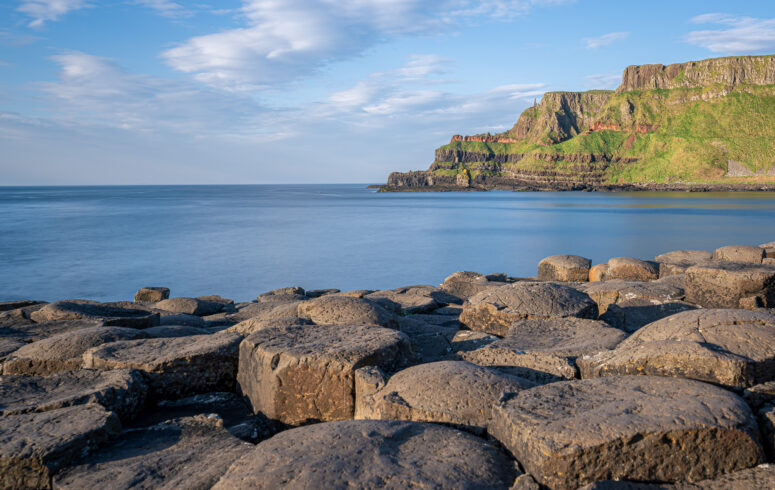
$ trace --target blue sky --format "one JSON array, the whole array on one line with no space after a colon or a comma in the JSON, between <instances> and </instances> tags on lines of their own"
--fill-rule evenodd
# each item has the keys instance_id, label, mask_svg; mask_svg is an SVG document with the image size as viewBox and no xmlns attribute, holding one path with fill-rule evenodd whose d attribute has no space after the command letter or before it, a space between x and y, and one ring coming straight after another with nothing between
<instances>
[{"instance_id":1,"label":"blue sky","mask_svg":"<svg viewBox=\"0 0 775 490\"><path fill-rule=\"evenodd\" d=\"M775 2L674 1L631 2L596 0L237 0L207 3L166 0L5 0L0 3L0 185L289 183L384 182L391 170L427 169L436 147L449 141L450 135L502 131L512 126L521 111L546 91L616 88L626 65L678 62L730 55L775 53Z\"/></svg>"}]
</instances>

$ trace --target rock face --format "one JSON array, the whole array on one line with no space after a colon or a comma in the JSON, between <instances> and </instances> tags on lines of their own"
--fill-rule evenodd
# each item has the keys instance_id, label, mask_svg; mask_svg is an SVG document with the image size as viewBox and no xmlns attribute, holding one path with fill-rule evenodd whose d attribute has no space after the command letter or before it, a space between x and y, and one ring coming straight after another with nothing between
<instances>
[{"instance_id":1,"label":"rock face","mask_svg":"<svg viewBox=\"0 0 775 490\"><path fill-rule=\"evenodd\" d=\"M513 322L525 319L538 319L572 317L597 318L597 306L589 296L570 287L549 283L518 282L480 293L471 298L465 306L460 318L461 323L471 329L501 336L505 336Z\"/></svg>"},{"instance_id":2,"label":"rock face","mask_svg":"<svg viewBox=\"0 0 775 490\"><path fill-rule=\"evenodd\" d=\"M289 486L302 488L508 488L519 473L507 456L488 443L476 437L457 430L432 424L398 421L343 421L308 426L289 430L259 444L253 451L234 463L215 486L215 490L249 489L274 489Z\"/></svg>"},{"instance_id":3,"label":"rock face","mask_svg":"<svg viewBox=\"0 0 775 490\"><path fill-rule=\"evenodd\" d=\"M109 326L120 326L140 329L154 326L159 324L159 315L145 310L115 307L94 302L81 300L71 300L69 301L59 301L47 304L38 310L30 314L30 318L37 323L59 320L98 320Z\"/></svg>"},{"instance_id":4,"label":"rock face","mask_svg":"<svg viewBox=\"0 0 775 490\"><path fill-rule=\"evenodd\" d=\"M660 278L677 274L683 274L689 267L706 262L712 259L713 254L711 252L696 250L681 250L670 252L656 256L654 260L659 263L659 272Z\"/></svg>"},{"instance_id":5,"label":"rock face","mask_svg":"<svg viewBox=\"0 0 775 490\"><path fill-rule=\"evenodd\" d=\"M294 425L312 421L327 421L353 418L354 412L354 370L371 364L389 372L406 363L412 352L407 336L394 330L379 327L356 325L313 325L280 327L262 330L247 337L240 346L238 381L240 391L248 397L256 413L260 412L270 418Z\"/></svg>"},{"instance_id":6,"label":"rock face","mask_svg":"<svg viewBox=\"0 0 775 490\"><path fill-rule=\"evenodd\" d=\"M504 392L514 393L533 386L531 382L516 377L500 374L482 367L463 361L440 361L411 367L400 371L390 378L386 385L371 396L365 397L355 415L359 419L405 420L451 424L484 431L491 416L491 408Z\"/></svg>"},{"instance_id":7,"label":"rock face","mask_svg":"<svg viewBox=\"0 0 775 490\"><path fill-rule=\"evenodd\" d=\"M143 287L135 293L134 302L157 302L168 299L170 294L169 288L163 287Z\"/></svg>"},{"instance_id":8,"label":"rock face","mask_svg":"<svg viewBox=\"0 0 775 490\"><path fill-rule=\"evenodd\" d=\"M626 339L614 350L578 359L582 377L613 376L636 374L691 378L739 389L775 379L775 315L739 310L696 310L680 313L645 326Z\"/></svg>"},{"instance_id":9,"label":"rock face","mask_svg":"<svg viewBox=\"0 0 775 490\"><path fill-rule=\"evenodd\" d=\"M651 281L659 278L659 267L653 263L629 257L617 257L609 260L606 275L606 279L621 279L635 281Z\"/></svg>"},{"instance_id":10,"label":"rock face","mask_svg":"<svg viewBox=\"0 0 775 490\"><path fill-rule=\"evenodd\" d=\"M756 467L724 475L712 480L706 480L692 484L682 484L676 485L676 490L735 490L768 489L775 488L775 465L769 464L763 464Z\"/></svg>"},{"instance_id":11,"label":"rock face","mask_svg":"<svg viewBox=\"0 0 775 490\"><path fill-rule=\"evenodd\" d=\"M628 66L623 75L622 83L616 91L623 92L634 90L683 88L700 87L715 84L731 86L742 84L764 85L775 84L775 57L769 56L751 56L720 58L667 65L656 64Z\"/></svg>"},{"instance_id":12,"label":"rock face","mask_svg":"<svg viewBox=\"0 0 775 490\"><path fill-rule=\"evenodd\" d=\"M98 452L83 459L80 464L57 475L54 480L54 487L58 489L111 488L152 488L171 489L180 488L203 489L210 488L226 471L231 463L253 450L254 446L239 440L226 431L219 417L197 416L170 420L151 427L129 430L122 433L120 438L121 442L104 448Z\"/></svg>"},{"instance_id":13,"label":"rock face","mask_svg":"<svg viewBox=\"0 0 775 490\"><path fill-rule=\"evenodd\" d=\"M131 328L113 327L92 327L76 330L53 336L27 345L17 350L7 357L3 365L3 374L39 375L44 376L57 372L81 368L83 364L82 356L89 349L107 343L123 340L141 339L148 337L143 331Z\"/></svg>"},{"instance_id":14,"label":"rock face","mask_svg":"<svg viewBox=\"0 0 775 490\"><path fill-rule=\"evenodd\" d=\"M652 299L633 299L623 301L610 305L605 313L599 318L610 325L628 332L633 332L648 324L681 312L691 310L698 309L695 305L681 301L676 301Z\"/></svg>"},{"instance_id":15,"label":"rock face","mask_svg":"<svg viewBox=\"0 0 775 490\"><path fill-rule=\"evenodd\" d=\"M742 245L738 245L734 246L726 246L718 248L714 251L712 256L713 260L723 261L738 262L761 264L764 257L765 259L765 250L759 247Z\"/></svg>"},{"instance_id":16,"label":"rock face","mask_svg":"<svg viewBox=\"0 0 775 490\"><path fill-rule=\"evenodd\" d=\"M538 265L538 281L584 282L589 281L589 273L591 264L591 260L575 255L554 255L541 260Z\"/></svg>"},{"instance_id":17,"label":"rock face","mask_svg":"<svg viewBox=\"0 0 775 490\"><path fill-rule=\"evenodd\" d=\"M0 488L17 489L28 489L51 488L51 477L61 468L72 462L80 455L89 453L120 431L121 425L117 416L98 405L89 404L63 408L46 412L15 415L0 417Z\"/></svg>"},{"instance_id":18,"label":"rock face","mask_svg":"<svg viewBox=\"0 0 775 490\"><path fill-rule=\"evenodd\" d=\"M771 308L775 307L775 266L767 265L759 265L729 262L719 262L710 264L697 265L687 269L685 281L686 293L686 301L708 308L738 308L743 300L752 299L756 305Z\"/></svg>"},{"instance_id":19,"label":"rock face","mask_svg":"<svg viewBox=\"0 0 775 490\"><path fill-rule=\"evenodd\" d=\"M109 411L116 412L123 421L130 420L143 405L148 387L139 372L124 370L106 372L89 370L65 371L45 377L13 375L0 375L0 416L49 411L71 406L93 403L99 404Z\"/></svg>"},{"instance_id":20,"label":"rock face","mask_svg":"<svg viewBox=\"0 0 775 490\"><path fill-rule=\"evenodd\" d=\"M716 477L722 474L751 467L762 461L763 454L758 442L756 423L750 410L743 400L728 391L697 381L669 378L636 376L604 378L554 383L523 391L495 406L489 432L507 447L538 482L550 488L574 488L599 480L675 481L684 479L695 481Z\"/></svg>"},{"instance_id":21,"label":"rock face","mask_svg":"<svg viewBox=\"0 0 775 490\"><path fill-rule=\"evenodd\" d=\"M161 338L114 342L87 351L83 356L84 367L96 369L136 369L144 372L149 384L149 394L155 397L174 398L190 394L202 393L214 391L231 391L235 386L239 344L242 339L241 335L229 333L210 334L175 338Z\"/></svg>"},{"instance_id":22,"label":"rock face","mask_svg":"<svg viewBox=\"0 0 775 490\"><path fill-rule=\"evenodd\" d=\"M558 379L572 379L577 377L576 358L586 354L592 354L613 349L628 336L619 329L612 328L600 321L572 318L542 320L525 320L514 323L506 337L475 350L459 353L462 358L474 363L485 366L514 366L550 375Z\"/></svg>"},{"instance_id":23,"label":"rock face","mask_svg":"<svg viewBox=\"0 0 775 490\"><path fill-rule=\"evenodd\" d=\"M398 328L396 315L373 302L365 299L339 296L324 296L319 298L303 302L298 305L298 317L308 319L317 324L338 324L377 325L392 328Z\"/></svg>"},{"instance_id":24,"label":"rock face","mask_svg":"<svg viewBox=\"0 0 775 490\"><path fill-rule=\"evenodd\" d=\"M644 300L654 304L665 304L682 300L686 296L683 289L671 284L659 282L646 282L615 280L576 285L576 288L590 296L597 303L599 315L604 315L612 305L635 300Z\"/></svg>"},{"instance_id":25,"label":"rock face","mask_svg":"<svg viewBox=\"0 0 775 490\"><path fill-rule=\"evenodd\" d=\"M205 316L219 313L223 308L223 304L219 302L209 301L194 298L178 297L160 301L154 304L155 308L175 313L180 313L201 316Z\"/></svg>"}]
</instances>

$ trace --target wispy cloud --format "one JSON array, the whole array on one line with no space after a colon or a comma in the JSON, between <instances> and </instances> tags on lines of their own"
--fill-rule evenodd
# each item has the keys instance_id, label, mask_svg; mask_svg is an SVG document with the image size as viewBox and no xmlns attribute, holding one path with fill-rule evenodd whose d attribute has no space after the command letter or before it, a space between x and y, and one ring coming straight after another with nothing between
<instances>
[{"instance_id":1,"label":"wispy cloud","mask_svg":"<svg viewBox=\"0 0 775 490\"><path fill-rule=\"evenodd\" d=\"M748 17L743 17L717 13L711 13L694 17L691 22L697 24L716 24L718 28L710 30L691 31L687 37L689 43L705 48L715 53L724 53L737 54L771 52L775 49L775 19L767 19Z\"/></svg>"},{"instance_id":2,"label":"wispy cloud","mask_svg":"<svg viewBox=\"0 0 775 490\"><path fill-rule=\"evenodd\" d=\"M175 70L193 74L201 82L232 90L250 90L278 84L310 75L325 63L358 55L375 44L390 38L413 35L425 35L454 27L455 23L471 21L481 17L495 18L523 14L535 6L566 3L561 0L284 0L245 0L240 12L245 26L193 38L161 54Z\"/></svg>"},{"instance_id":3,"label":"wispy cloud","mask_svg":"<svg viewBox=\"0 0 775 490\"><path fill-rule=\"evenodd\" d=\"M614 32L592 38L583 38L582 41L585 45L587 49L595 49L613 44L614 43L625 39L629 36L630 32Z\"/></svg>"},{"instance_id":4,"label":"wispy cloud","mask_svg":"<svg viewBox=\"0 0 775 490\"><path fill-rule=\"evenodd\" d=\"M151 9L163 16L173 18L188 17L194 14L191 10L187 9L177 2L170 0L135 0L134 3Z\"/></svg>"},{"instance_id":5,"label":"wispy cloud","mask_svg":"<svg viewBox=\"0 0 775 490\"><path fill-rule=\"evenodd\" d=\"M622 76L621 72L610 72L612 73L588 75L584 77L585 81L585 86L590 89L613 89L619 86L622 79Z\"/></svg>"},{"instance_id":6,"label":"wispy cloud","mask_svg":"<svg viewBox=\"0 0 775 490\"><path fill-rule=\"evenodd\" d=\"M19 11L27 15L33 19L29 24L30 27L41 27L46 21L55 21L70 11L82 9L88 7L89 3L85 0L23 0L18 8Z\"/></svg>"}]
</instances>

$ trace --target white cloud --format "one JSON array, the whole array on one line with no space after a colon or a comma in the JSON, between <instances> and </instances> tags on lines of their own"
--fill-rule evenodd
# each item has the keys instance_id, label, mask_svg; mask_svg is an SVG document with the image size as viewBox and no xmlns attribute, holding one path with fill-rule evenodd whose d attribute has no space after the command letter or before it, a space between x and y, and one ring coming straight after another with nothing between
<instances>
[{"instance_id":1,"label":"white cloud","mask_svg":"<svg viewBox=\"0 0 775 490\"><path fill-rule=\"evenodd\" d=\"M629 36L630 32L613 32L598 37L590 38L585 38L581 40L585 45L587 49L596 49L601 47L610 45L618 41L624 40Z\"/></svg>"},{"instance_id":2,"label":"white cloud","mask_svg":"<svg viewBox=\"0 0 775 490\"><path fill-rule=\"evenodd\" d=\"M610 72L612 73L588 75L584 77L586 87L590 89L615 89L621 83L622 77L621 72Z\"/></svg>"},{"instance_id":3,"label":"white cloud","mask_svg":"<svg viewBox=\"0 0 775 490\"><path fill-rule=\"evenodd\" d=\"M153 10L163 16L172 18L187 17L193 14L191 11L185 8L180 4L171 0L135 0L136 4L144 6Z\"/></svg>"},{"instance_id":4,"label":"white cloud","mask_svg":"<svg viewBox=\"0 0 775 490\"><path fill-rule=\"evenodd\" d=\"M533 6L563 4L562 0L260 0L244 0L241 14L246 26L195 37L161 54L174 69L191 74L204 83L233 90L254 89L285 82L309 75L325 63L359 54L373 45L391 37L441 32L441 28L452 28L456 22L470 21L483 16L499 18L523 14Z\"/></svg>"},{"instance_id":5,"label":"white cloud","mask_svg":"<svg viewBox=\"0 0 775 490\"><path fill-rule=\"evenodd\" d=\"M740 54L770 52L775 50L775 19L766 19L734 16L725 14L713 13L694 17L691 21L696 24L715 24L721 27L717 29L693 31L687 36L687 41L691 44L705 48L715 53L728 53Z\"/></svg>"},{"instance_id":6,"label":"white cloud","mask_svg":"<svg viewBox=\"0 0 775 490\"><path fill-rule=\"evenodd\" d=\"M23 0L17 10L27 15L33 19L29 24L30 27L40 27L47 21L55 21L68 12L85 8L90 4L85 0Z\"/></svg>"}]
</instances>

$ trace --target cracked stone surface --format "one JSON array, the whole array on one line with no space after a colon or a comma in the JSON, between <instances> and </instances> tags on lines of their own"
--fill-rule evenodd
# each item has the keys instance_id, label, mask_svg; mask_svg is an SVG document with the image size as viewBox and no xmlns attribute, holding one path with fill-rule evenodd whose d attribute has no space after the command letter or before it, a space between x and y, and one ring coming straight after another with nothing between
<instances>
[{"instance_id":1,"label":"cracked stone surface","mask_svg":"<svg viewBox=\"0 0 775 490\"><path fill-rule=\"evenodd\" d=\"M216 490L296 488L444 488L509 488L519 473L511 459L491 444L475 436L454 429L433 424L402 421L371 421L360 420L323 423L289 430L259 444L254 450L235 462L215 486Z\"/></svg>"},{"instance_id":2,"label":"cracked stone surface","mask_svg":"<svg viewBox=\"0 0 775 490\"><path fill-rule=\"evenodd\" d=\"M775 379L775 315L769 313L740 310L707 310L701 309L676 314L645 326L618 345L614 350L580 358L577 362L583 378L635 374L681 377L706 381L732 388L740 389Z\"/></svg>"},{"instance_id":3,"label":"cracked stone surface","mask_svg":"<svg viewBox=\"0 0 775 490\"><path fill-rule=\"evenodd\" d=\"M406 364L412 355L409 339L401 332L381 327L357 325L311 325L280 327L262 330L247 337L240 346L238 381L240 391L248 397L255 412L287 424L297 425L310 421L325 421L351 419L354 414L354 370L371 364L389 373Z\"/></svg>"},{"instance_id":4,"label":"cracked stone surface","mask_svg":"<svg viewBox=\"0 0 775 490\"><path fill-rule=\"evenodd\" d=\"M392 328L398 328L397 317L393 312L387 310L375 302L360 298L328 295L300 303L298 307L298 316L309 320L317 324L377 325Z\"/></svg>"},{"instance_id":5,"label":"cracked stone surface","mask_svg":"<svg viewBox=\"0 0 775 490\"><path fill-rule=\"evenodd\" d=\"M681 480L698 481L754 466L764 459L758 438L756 422L750 409L742 399L729 391L693 380L646 376L624 376L557 382L523 391L495 406L488 432L506 447L538 482L550 488L574 488L600 480L623 480L671 482Z\"/></svg>"}]
</instances>

